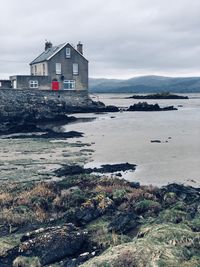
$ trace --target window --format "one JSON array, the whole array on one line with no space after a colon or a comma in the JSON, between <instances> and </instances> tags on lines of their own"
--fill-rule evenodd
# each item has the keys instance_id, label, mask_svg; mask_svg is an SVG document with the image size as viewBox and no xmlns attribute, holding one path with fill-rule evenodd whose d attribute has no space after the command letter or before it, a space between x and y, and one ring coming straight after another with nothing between
<instances>
[{"instance_id":1,"label":"window","mask_svg":"<svg viewBox=\"0 0 200 267\"><path fill-rule=\"evenodd\" d=\"M2 87L2 82L0 82L0 87Z\"/></svg>"},{"instance_id":2,"label":"window","mask_svg":"<svg viewBox=\"0 0 200 267\"><path fill-rule=\"evenodd\" d=\"M56 63L56 74L61 74L61 63Z\"/></svg>"},{"instance_id":3,"label":"window","mask_svg":"<svg viewBox=\"0 0 200 267\"><path fill-rule=\"evenodd\" d=\"M35 75L37 75L37 66L35 66Z\"/></svg>"},{"instance_id":4,"label":"window","mask_svg":"<svg viewBox=\"0 0 200 267\"><path fill-rule=\"evenodd\" d=\"M73 63L73 75L78 75L79 71L78 68L78 64L77 63Z\"/></svg>"},{"instance_id":5,"label":"window","mask_svg":"<svg viewBox=\"0 0 200 267\"><path fill-rule=\"evenodd\" d=\"M38 81L36 80L30 80L29 83L29 88L38 88Z\"/></svg>"},{"instance_id":6,"label":"window","mask_svg":"<svg viewBox=\"0 0 200 267\"><path fill-rule=\"evenodd\" d=\"M45 64L43 64L43 76L45 76Z\"/></svg>"},{"instance_id":7,"label":"window","mask_svg":"<svg viewBox=\"0 0 200 267\"><path fill-rule=\"evenodd\" d=\"M66 49L66 58L70 58L71 56L71 50L68 46Z\"/></svg>"},{"instance_id":8,"label":"window","mask_svg":"<svg viewBox=\"0 0 200 267\"><path fill-rule=\"evenodd\" d=\"M75 89L75 81L73 80L64 80L63 83L64 88L62 88L66 90L69 89Z\"/></svg>"}]
</instances>

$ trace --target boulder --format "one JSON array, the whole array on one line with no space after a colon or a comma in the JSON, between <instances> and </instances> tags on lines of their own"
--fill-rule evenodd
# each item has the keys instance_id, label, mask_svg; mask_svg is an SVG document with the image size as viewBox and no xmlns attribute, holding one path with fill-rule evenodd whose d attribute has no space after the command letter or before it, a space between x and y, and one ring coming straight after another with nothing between
<instances>
[{"instance_id":1,"label":"boulder","mask_svg":"<svg viewBox=\"0 0 200 267\"><path fill-rule=\"evenodd\" d=\"M113 201L111 199L100 194L93 198L89 200L82 204L82 206L75 211L74 215L74 219L78 224L82 225L86 224L91 221L95 219L104 214L110 209L112 209L114 205Z\"/></svg>"},{"instance_id":2,"label":"boulder","mask_svg":"<svg viewBox=\"0 0 200 267\"><path fill-rule=\"evenodd\" d=\"M54 262L59 261L66 257L72 256L77 253L78 253L86 239L88 233L80 230L72 224L65 224L67 225L54 227L44 228L34 231L23 236L21 240L23 242L19 246L19 252L22 256L33 257L38 257L42 265L50 264Z\"/></svg>"},{"instance_id":3,"label":"boulder","mask_svg":"<svg viewBox=\"0 0 200 267\"><path fill-rule=\"evenodd\" d=\"M123 213L122 213L116 216L109 225L108 228L110 231L119 232L125 234L131 230L135 228L139 225L139 217L133 213L127 212Z\"/></svg>"}]
</instances>

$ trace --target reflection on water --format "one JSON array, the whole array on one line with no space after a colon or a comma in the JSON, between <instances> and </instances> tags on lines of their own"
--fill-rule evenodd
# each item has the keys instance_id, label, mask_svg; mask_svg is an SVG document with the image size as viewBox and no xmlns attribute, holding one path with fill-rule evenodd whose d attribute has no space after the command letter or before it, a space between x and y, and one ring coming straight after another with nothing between
<instances>
[{"instance_id":1,"label":"reflection on water","mask_svg":"<svg viewBox=\"0 0 200 267\"><path fill-rule=\"evenodd\" d=\"M180 106L178 111L152 112L128 112L100 114L95 114L96 120L65 126L65 130L69 131L72 130L84 132L85 134L81 141L92 143L92 147L95 151L92 156L94 163L116 163L127 162L139 165L134 173L130 173L125 177L131 180L139 181L143 184L150 183L160 185L175 181L178 182L187 182L195 186L200 186L200 94L192 95L191 99L187 100L148 100L148 103L159 103L160 107L165 106L174 105L175 107ZM118 94L112 95L99 95L99 100L108 105L113 104L119 106L128 106L139 101L134 99L124 99L125 95ZM151 143L151 140L160 140L160 143ZM93 114L86 115L90 118Z\"/></svg>"}]
</instances>

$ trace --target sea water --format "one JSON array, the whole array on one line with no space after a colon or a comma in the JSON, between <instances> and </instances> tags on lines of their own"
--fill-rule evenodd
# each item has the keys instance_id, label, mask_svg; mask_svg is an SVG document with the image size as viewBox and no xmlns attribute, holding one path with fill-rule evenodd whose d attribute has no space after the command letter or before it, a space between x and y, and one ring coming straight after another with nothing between
<instances>
[{"instance_id":1,"label":"sea water","mask_svg":"<svg viewBox=\"0 0 200 267\"><path fill-rule=\"evenodd\" d=\"M140 101L146 101L149 103L158 103L161 107L173 105L179 109L176 111L150 112L125 112L98 114L87 114L88 117L97 117L92 121L84 122L65 126L66 131L73 130L83 132L85 136L78 140L91 143L94 150L91 161L87 166L94 166L106 163L118 163L127 162L137 164L136 171L128 173L125 178L134 181L138 181L142 184L146 184L161 185L176 182L190 184L194 186L200 186L200 94L189 94L190 99L164 100L148 100L126 99L126 97L131 95L119 94L98 94L90 96L95 100L103 101L107 105L116 105L120 107L127 107ZM158 139L161 143L150 142ZM79 115L85 117L85 114Z\"/></svg>"}]
</instances>

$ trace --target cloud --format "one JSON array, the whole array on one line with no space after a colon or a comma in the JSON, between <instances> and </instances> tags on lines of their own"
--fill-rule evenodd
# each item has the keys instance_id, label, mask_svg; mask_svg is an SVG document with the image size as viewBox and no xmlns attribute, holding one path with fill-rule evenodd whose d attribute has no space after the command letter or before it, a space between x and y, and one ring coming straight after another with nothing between
<instances>
[{"instance_id":1,"label":"cloud","mask_svg":"<svg viewBox=\"0 0 200 267\"><path fill-rule=\"evenodd\" d=\"M8 0L1 4L0 29L1 38L0 47L0 71L1 77L16 74L29 74L29 67L28 63L40 53L44 48L44 43L45 39L50 39L55 45L66 41L75 44L80 40L83 42L85 56L90 60L90 76L102 77L130 77L135 75L150 74L183 75L198 75L200 68L200 16L199 12L200 8L200 0L161 0L78 0L74 1L70 0L59 0L55 1L51 0L30 1L24 0Z\"/></svg>"}]
</instances>

